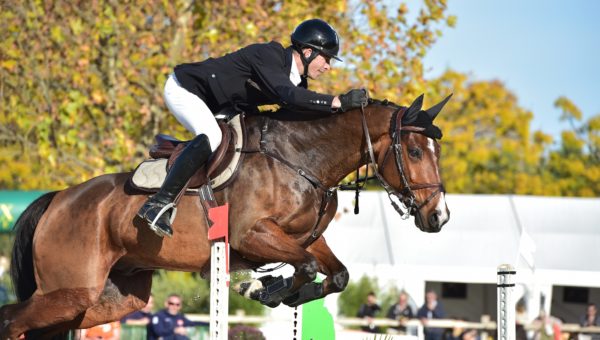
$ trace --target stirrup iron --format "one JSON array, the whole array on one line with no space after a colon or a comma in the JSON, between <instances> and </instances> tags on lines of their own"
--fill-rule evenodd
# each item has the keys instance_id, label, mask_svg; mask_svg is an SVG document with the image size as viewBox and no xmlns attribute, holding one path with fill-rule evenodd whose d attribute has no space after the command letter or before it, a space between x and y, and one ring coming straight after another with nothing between
<instances>
[{"instance_id":1,"label":"stirrup iron","mask_svg":"<svg viewBox=\"0 0 600 340\"><path fill-rule=\"evenodd\" d=\"M159 228L156 224L157 220L166 212L170 209L172 209L172 212L169 221L171 225L172 225L176 216L177 208L174 203L169 203L166 205L160 210L155 218L149 226L149 228L153 231L160 237L169 236L167 237L172 237L172 235L170 235L164 232L163 229Z\"/></svg>"}]
</instances>

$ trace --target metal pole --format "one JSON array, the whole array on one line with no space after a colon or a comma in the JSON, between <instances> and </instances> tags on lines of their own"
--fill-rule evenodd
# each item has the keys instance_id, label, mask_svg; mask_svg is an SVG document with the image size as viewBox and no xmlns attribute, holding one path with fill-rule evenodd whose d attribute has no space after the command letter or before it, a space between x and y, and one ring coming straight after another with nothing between
<instances>
[{"instance_id":1,"label":"metal pole","mask_svg":"<svg viewBox=\"0 0 600 340\"><path fill-rule=\"evenodd\" d=\"M503 264L498 267L497 272L498 277L497 282L497 314L498 330L498 340L515 340L516 327L515 314L516 314L513 293L515 284L514 277L516 273L515 268L508 264Z\"/></svg>"}]
</instances>

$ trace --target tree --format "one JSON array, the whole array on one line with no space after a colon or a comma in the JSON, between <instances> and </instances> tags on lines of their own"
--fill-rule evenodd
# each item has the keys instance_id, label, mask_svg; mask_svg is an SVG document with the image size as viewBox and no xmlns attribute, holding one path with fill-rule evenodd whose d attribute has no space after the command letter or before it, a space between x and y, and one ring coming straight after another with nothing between
<instances>
[{"instance_id":1,"label":"tree","mask_svg":"<svg viewBox=\"0 0 600 340\"><path fill-rule=\"evenodd\" d=\"M570 123L571 129L562 132L560 148L550 151L544 159L546 177L552 179L551 185L555 194L566 196L598 196L600 192L600 114L594 116L582 123L582 114L579 108L566 97L560 97L555 102L555 106L563 111L561 119L566 120Z\"/></svg>"},{"instance_id":2,"label":"tree","mask_svg":"<svg viewBox=\"0 0 600 340\"><path fill-rule=\"evenodd\" d=\"M288 45L290 32L302 20L318 16L330 22L340 32L345 63L334 70L328 80L318 85L316 90L339 93L355 86L366 85L372 93L396 99L402 94L415 93L425 87L420 60L436 38L435 26L453 23L453 18L445 14L445 0L427 0L414 23L407 22L407 7L403 5L395 12L389 13L383 1L364 0L356 2L342 0L289 2L270 0L193 1L189 0L116 2L112 1L27 1L8 1L0 13L0 142L4 151L0 158L6 169L0 176L0 188L29 189L34 188L59 189L104 173L131 170L146 154L146 147L157 132L168 132L184 138L189 137L167 112L162 99L162 89L165 79L175 65L221 55L253 42L264 42L274 39Z\"/></svg>"}]
</instances>

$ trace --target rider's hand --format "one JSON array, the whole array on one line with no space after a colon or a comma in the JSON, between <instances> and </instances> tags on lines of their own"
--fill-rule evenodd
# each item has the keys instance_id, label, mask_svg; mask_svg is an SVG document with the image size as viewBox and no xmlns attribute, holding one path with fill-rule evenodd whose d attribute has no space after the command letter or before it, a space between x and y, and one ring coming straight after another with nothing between
<instances>
[{"instance_id":1,"label":"rider's hand","mask_svg":"<svg viewBox=\"0 0 600 340\"><path fill-rule=\"evenodd\" d=\"M362 106L366 106L368 101L368 95L367 90L363 88L364 89L353 89L349 91L349 92L345 94L339 95L340 105L341 103L340 109L343 113L354 108L358 108Z\"/></svg>"}]
</instances>

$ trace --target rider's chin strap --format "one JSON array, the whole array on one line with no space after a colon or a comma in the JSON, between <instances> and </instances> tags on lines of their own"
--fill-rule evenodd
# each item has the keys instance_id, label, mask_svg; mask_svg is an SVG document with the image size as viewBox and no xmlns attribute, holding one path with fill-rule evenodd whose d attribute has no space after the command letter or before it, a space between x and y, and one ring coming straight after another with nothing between
<instances>
[{"instance_id":1,"label":"rider's chin strap","mask_svg":"<svg viewBox=\"0 0 600 340\"><path fill-rule=\"evenodd\" d=\"M301 58L302 63L304 68L304 72L303 73L302 78L306 79L308 76L308 67L311 62L319 55L319 51L318 51L313 48L311 48L311 53L308 58L305 57L301 47L297 46L299 47L295 47Z\"/></svg>"}]
</instances>

